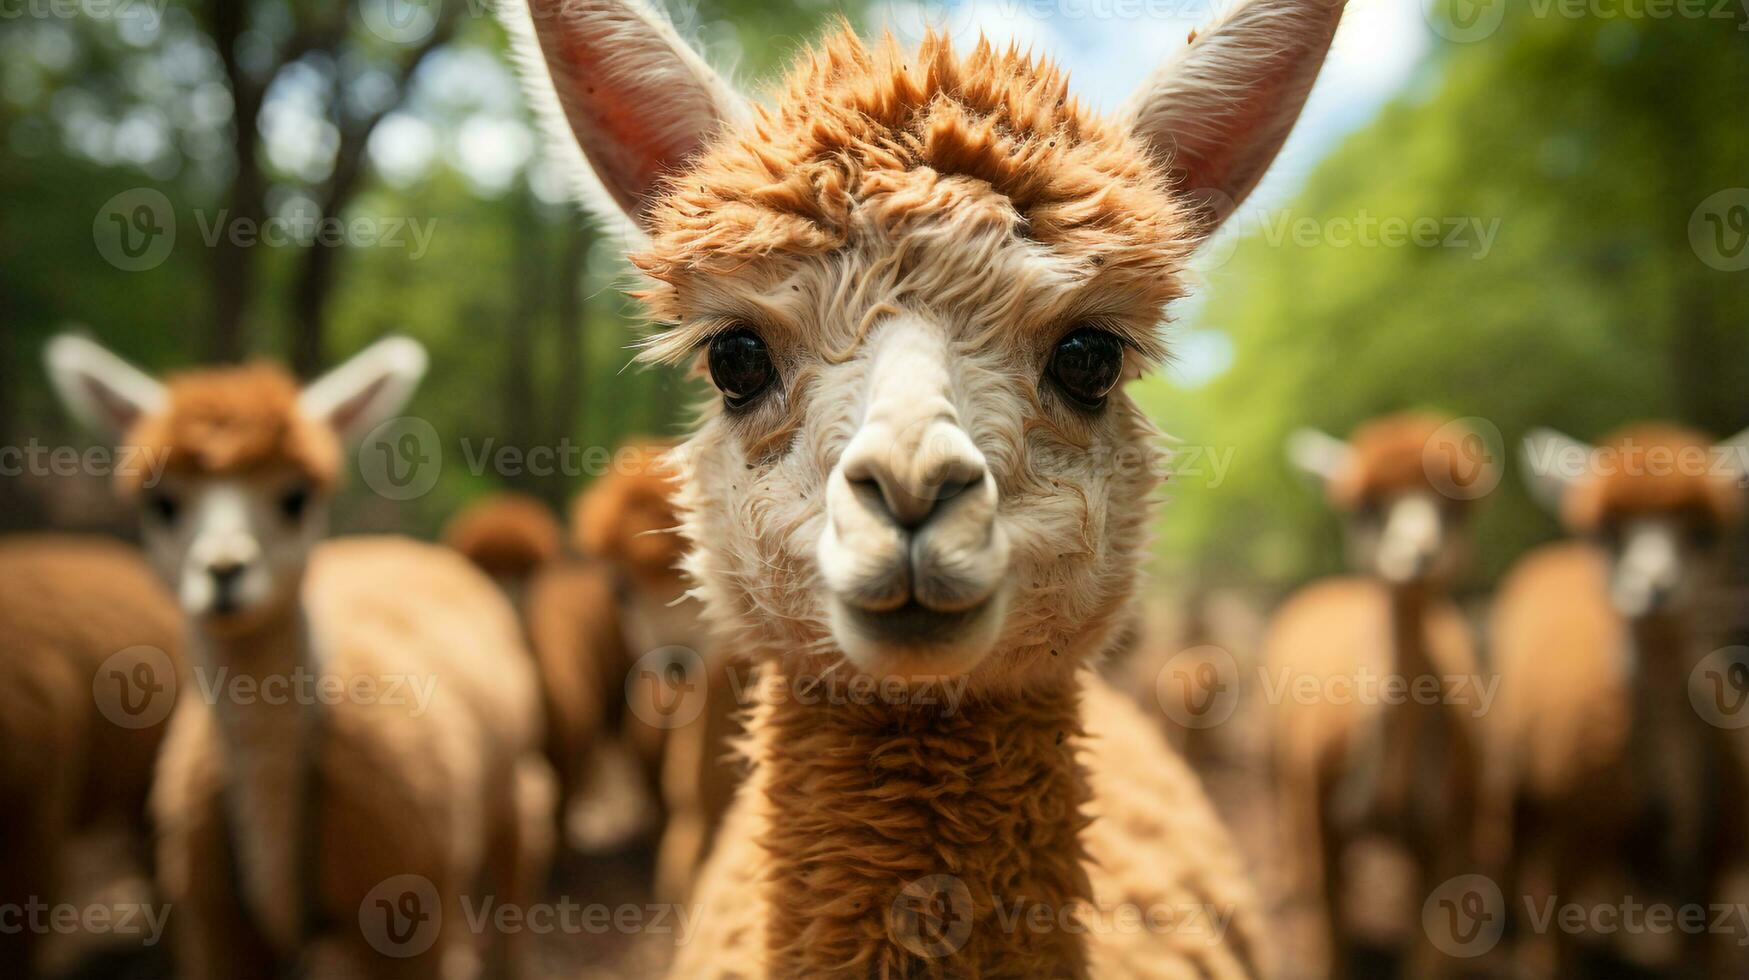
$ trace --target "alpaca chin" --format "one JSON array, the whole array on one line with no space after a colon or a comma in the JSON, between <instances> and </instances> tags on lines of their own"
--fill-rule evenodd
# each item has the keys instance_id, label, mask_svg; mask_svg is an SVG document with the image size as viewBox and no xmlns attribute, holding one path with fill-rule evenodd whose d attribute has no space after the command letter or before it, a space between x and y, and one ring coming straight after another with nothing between
<instances>
[{"instance_id":1,"label":"alpaca chin","mask_svg":"<svg viewBox=\"0 0 1749 980\"><path fill-rule=\"evenodd\" d=\"M840 601L832 602L831 621L833 636L852 664L864 672L879 677L901 677L914 681L963 676L977 667L995 647L1006 616L1007 590L1000 590L982 603L959 612L937 612L913 603L889 612L869 612Z\"/></svg>"}]
</instances>

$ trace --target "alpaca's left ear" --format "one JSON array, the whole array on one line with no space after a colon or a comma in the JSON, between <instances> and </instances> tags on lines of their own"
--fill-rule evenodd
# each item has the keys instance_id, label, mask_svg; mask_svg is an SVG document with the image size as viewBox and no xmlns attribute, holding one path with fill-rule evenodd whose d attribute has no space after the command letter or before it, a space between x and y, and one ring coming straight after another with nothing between
<instances>
[{"instance_id":1,"label":"alpaca's left ear","mask_svg":"<svg viewBox=\"0 0 1749 980\"><path fill-rule=\"evenodd\" d=\"M346 442L356 442L382 422L394 416L408 401L422 377L427 365L427 355L420 343L404 337L391 337L378 342L310 384L299 396L299 407L306 416L329 425Z\"/></svg>"},{"instance_id":2,"label":"alpaca's left ear","mask_svg":"<svg viewBox=\"0 0 1749 980\"><path fill-rule=\"evenodd\" d=\"M1299 116L1331 44L1346 0L1242 0L1224 19L1196 34L1188 45L1153 74L1132 97L1123 115L1134 131L1148 141L1173 182L1193 208L1201 237L1212 233L1260 181Z\"/></svg>"},{"instance_id":3,"label":"alpaca's left ear","mask_svg":"<svg viewBox=\"0 0 1749 980\"><path fill-rule=\"evenodd\" d=\"M664 16L644 0L505 0L500 11L516 43L528 89L557 141L580 149L583 159L574 162L585 203L607 218L623 215L641 228L661 176L676 171L700 151L725 122L744 115L746 104L680 37Z\"/></svg>"},{"instance_id":4,"label":"alpaca's left ear","mask_svg":"<svg viewBox=\"0 0 1749 980\"><path fill-rule=\"evenodd\" d=\"M160 383L93 341L74 334L61 334L52 339L44 350L44 360L52 385L63 404L84 425L111 438L120 439L140 418L162 410L166 401L165 390Z\"/></svg>"}]
</instances>

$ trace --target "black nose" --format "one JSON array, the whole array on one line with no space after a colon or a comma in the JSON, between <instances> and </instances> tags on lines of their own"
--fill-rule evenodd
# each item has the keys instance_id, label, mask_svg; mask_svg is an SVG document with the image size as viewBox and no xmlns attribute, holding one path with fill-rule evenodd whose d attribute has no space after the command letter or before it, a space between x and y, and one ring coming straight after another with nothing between
<instances>
[{"instance_id":1,"label":"black nose","mask_svg":"<svg viewBox=\"0 0 1749 980\"><path fill-rule=\"evenodd\" d=\"M222 603L230 598L245 569L245 564L234 562L228 562L209 566L209 574L213 581L217 595Z\"/></svg>"}]
</instances>

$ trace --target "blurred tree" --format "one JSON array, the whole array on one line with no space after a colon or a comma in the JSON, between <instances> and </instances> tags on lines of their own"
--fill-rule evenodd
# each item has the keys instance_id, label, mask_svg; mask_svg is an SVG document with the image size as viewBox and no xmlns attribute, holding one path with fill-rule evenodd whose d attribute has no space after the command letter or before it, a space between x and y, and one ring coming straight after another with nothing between
<instances>
[{"instance_id":1,"label":"blurred tree","mask_svg":"<svg viewBox=\"0 0 1749 980\"><path fill-rule=\"evenodd\" d=\"M1236 350L1231 369L1203 389L1150 381L1140 394L1152 411L1192 446L1234 447L1231 470L1219 484L1195 475L1180 481L1162 520L1162 557L1179 570L1222 579L1296 580L1340 567L1338 533L1317 492L1289 475L1280 447L1293 426L1316 425L1342 435L1368 416L1421 405L1490 421L1507 442L1506 477L1480 519L1480 579L1491 580L1523 549L1556 531L1523 492L1515 446L1528 427L1550 424L1587 440L1639 418L1665 416L1726 436L1749 423L1749 272L1727 271L1690 237L1691 226L1708 222L1703 205L1749 219L1749 190L1721 205L1715 195L1749 183L1749 137L1740 100L1749 89L1749 34L1740 8L1701 18L1571 17L1510 4L1502 27L1486 40L1439 49L1411 88L1317 168L1296 201L1282 211L1240 217L1249 231L1230 262L1210 274L1209 299L1195 325L1228 334ZM1439 231L1431 244L1366 244L1355 235L1362 222L1431 219Z\"/></svg>"}]
</instances>

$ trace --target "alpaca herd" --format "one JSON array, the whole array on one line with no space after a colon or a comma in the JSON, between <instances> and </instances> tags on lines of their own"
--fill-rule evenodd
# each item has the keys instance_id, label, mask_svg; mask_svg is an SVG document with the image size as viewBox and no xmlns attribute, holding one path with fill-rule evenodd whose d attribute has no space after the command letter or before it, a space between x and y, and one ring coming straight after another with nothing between
<instances>
[{"instance_id":1,"label":"alpaca herd","mask_svg":"<svg viewBox=\"0 0 1749 980\"><path fill-rule=\"evenodd\" d=\"M1252 651L1272 694L1262 715L1279 888L1259 890L1259 861L1145 708L1161 689L1096 673L1102 663L1150 643L1143 567L1161 465L1158 432L1123 388L1169 354L1158 323L1189 283L1189 257L1256 186L1294 125L1334 38L1344 0L1243 0L1170 59L1109 119L1072 98L1063 72L1033 55L931 35L914 51L839 29L803 54L768 104L739 95L644 0L530 0L502 5L530 91L587 204L626 235L651 324L646 360L690 364L715 387L685 442L632 441L559 519L542 499L503 492L452 516L438 545L398 536L328 537L351 448L402 410L427 368L416 341L385 338L306 386L268 362L151 377L86 338L63 334L46 348L48 376L71 415L162 469L117 478L117 497L138 515L140 546L61 535L0 541L0 903L61 900L83 836L112 833L165 904L176 975L190 978L543 978L528 931L480 923L481 900L520 910L544 901L555 863L651 844L650 892L693 923L665 965L672 977L1202 978L1357 975L1363 949L1388 946L1405 976L1466 976L1482 965L1422 920L1422 900L1470 874L1498 885L1502 968L1578 977L1588 961L1705 964L1706 976L1742 975L1742 953L1716 934L1605 951L1529 920L1521 896L1727 903L1749 873L1749 744L1694 704L1748 666L1708 661L1722 617L1703 611L1715 560L1744 511L1749 432L1720 444L1670 425L1633 426L1595 448L1542 429L1527 439L1522 470L1573 537L1522 558L1485 611L1460 601L1471 524L1504 467L1474 457L1477 432L1434 413L1390 414L1338 437L1301 429L1286 449L1344 519L1352 573L1311 583L1279 603ZM39 932L0 930L0 977L46 977L52 959ZM1374 928L1379 865L1403 879L1409 925ZM1403 680L1416 697L1311 697L1365 675ZM1650 474L1616 463L1647 449L1718 464ZM1289 942L1280 920L1301 908L1309 941Z\"/></svg>"}]
</instances>

